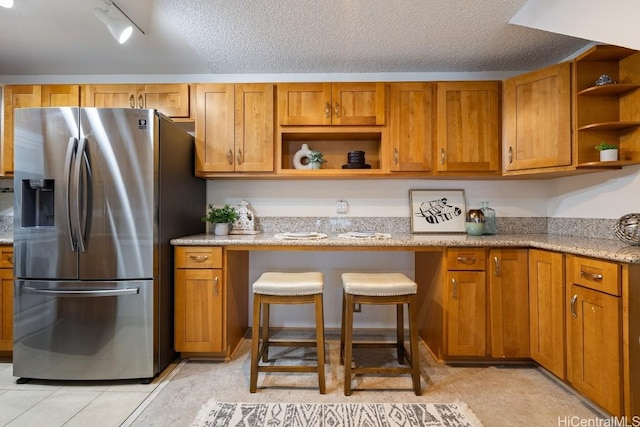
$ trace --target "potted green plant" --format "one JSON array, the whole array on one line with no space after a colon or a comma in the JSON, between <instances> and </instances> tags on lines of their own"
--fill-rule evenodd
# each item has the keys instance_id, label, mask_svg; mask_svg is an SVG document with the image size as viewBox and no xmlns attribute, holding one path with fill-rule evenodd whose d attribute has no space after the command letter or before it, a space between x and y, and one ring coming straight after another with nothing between
<instances>
[{"instance_id":1,"label":"potted green plant","mask_svg":"<svg viewBox=\"0 0 640 427\"><path fill-rule=\"evenodd\" d=\"M210 204L206 213L201 219L202 221L214 224L214 235L227 235L229 232L229 225L238 219L238 214L234 207L233 207L226 203L223 207L215 207L211 204Z\"/></svg>"},{"instance_id":2,"label":"potted green plant","mask_svg":"<svg viewBox=\"0 0 640 427\"><path fill-rule=\"evenodd\" d=\"M613 144L607 143L603 141L594 147L594 148L600 152L600 161L614 161L618 160L618 146Z\"/></svg>"},{"instance_id":3,"label":"potted green plant","mask_svg":"<svg viewBox=\"0 0 640 427\"><path fill-rule=\"evenodd\" d=\"M311 169L320 169L323 163L327 162L326 161L323 154L319 151L317 151L311 150L307 155L307 161L308 163L311 167Z\"/></svg>"}]
</instances>

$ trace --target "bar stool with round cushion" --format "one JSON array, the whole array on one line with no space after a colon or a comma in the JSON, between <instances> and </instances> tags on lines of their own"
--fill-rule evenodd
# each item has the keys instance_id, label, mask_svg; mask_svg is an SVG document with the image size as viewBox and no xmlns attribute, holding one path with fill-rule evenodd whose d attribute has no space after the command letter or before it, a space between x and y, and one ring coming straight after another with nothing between
<instances>
[{"instance_id":1,"label":"bar stool with round cushion","mask_svg":"<svg viewBox=\"0 0 640 427\"><path fill-rule=\"evenodd\" d=\"M323 274L319 272L264 272L253 284L254 301L253 308L252 342L251 359L250 392L255 394L257 387L258 372L317 372L320 393L325 394L325 359L324 336L323 297ZM309 304L314 303L316 334L315 341L288 340L271 340L269 334L269 316L270 304ZM269 346L288 347L310 347L315 346L317 350L317 365L264 365L259 363L261 358L263 363L268 362ZM260 335L260 322L262 310L262 332Z\"/></svg>"},{"instance_id":2,"label":"bar stool with round cushion","mask_svg":"<svg viewBox=\"0 0 640 427\"><path fill-rule=\"evenodd\" d=\"M344 394L351 395L351 386L352 374L408 374L412 375L413 390L416 395L421 395L419 353L417 327L417 309L416 298L417 284L401 273L342 273L343 287L343 298L340 363L345 365ZM353 342L353 313L355 304L391 304L396 305L396 342ZM407 360L409 366L382 366L374 367L368 366L352 367L353 349L357 347L378 348L397 348L398 364L403 364ZM404 342L404 303L408 307L410 342L410 354L406 353Z\"/></svg>"}]
</instances>

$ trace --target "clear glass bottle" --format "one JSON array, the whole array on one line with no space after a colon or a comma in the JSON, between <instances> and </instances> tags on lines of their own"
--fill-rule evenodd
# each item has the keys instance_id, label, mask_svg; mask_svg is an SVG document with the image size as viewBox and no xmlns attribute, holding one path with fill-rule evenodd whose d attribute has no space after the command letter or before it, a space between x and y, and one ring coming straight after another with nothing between
<instances>
[{"instance_id":1,"label":"clear glass bottle","mask_svg":"<svg viewBox=\"0 0 640 427\"><path fill-rule=\"evenodd\" d=\"M481 209L484 215L485 219L485 229L483 234L488 235L492 235L496 234L496 215L495 210L489 207L489 201L481 201Z\"/></svg>"}]
</instances>

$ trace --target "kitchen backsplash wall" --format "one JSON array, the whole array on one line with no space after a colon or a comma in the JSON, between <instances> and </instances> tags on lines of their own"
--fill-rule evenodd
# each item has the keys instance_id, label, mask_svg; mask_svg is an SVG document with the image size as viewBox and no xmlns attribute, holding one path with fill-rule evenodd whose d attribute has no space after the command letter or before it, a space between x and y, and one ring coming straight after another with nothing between
<instances>
[{"instance_id":1,"label":"kitchen backsplash wall","mask_svg":"<svg viewBox=\"0 0 640 427\"><path fill-rule=\"evenodd\" d=\"M7 232L13 230L13 181L4 179L0 181L0 232Z\"/></svg>"}]
</instances>

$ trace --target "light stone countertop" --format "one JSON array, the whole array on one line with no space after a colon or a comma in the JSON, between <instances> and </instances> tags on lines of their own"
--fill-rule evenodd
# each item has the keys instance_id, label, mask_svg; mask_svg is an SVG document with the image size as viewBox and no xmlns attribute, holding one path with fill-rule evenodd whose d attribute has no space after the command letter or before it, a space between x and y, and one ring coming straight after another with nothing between
<instances>
[{"instance_id":1,"label":"light stone countertop","mask_svg":"<svg viewBox=\"0 0 640 427\"><path fill-rule=\"evenodd\" d=\"M510 247L536 248L628 263L640 263L640 246L632 246L617 240L602 239L546 234L510 234L487 236L471 236L464 234L396 234L388 239L344 239L332 234L322 239L291 240L274 238L274 234L263 233L255 235L239 235L217 236L210 234L202 234L172 239L171 244L177 246L257 246L272 246L276 249L303 247L307 250L314 247L324 251L332 247L359 248L378 248L391 247L395 248L434 247L486 247L491 248Z\"/></svg>"}]
</instances>

